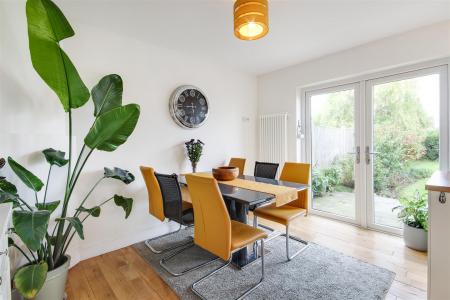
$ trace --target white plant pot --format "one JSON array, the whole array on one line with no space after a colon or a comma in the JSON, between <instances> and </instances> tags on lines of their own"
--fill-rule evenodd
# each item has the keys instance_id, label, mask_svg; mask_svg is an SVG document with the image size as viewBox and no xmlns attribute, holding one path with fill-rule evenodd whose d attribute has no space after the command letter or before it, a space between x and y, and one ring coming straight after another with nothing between
<instances>
[{"instance_id":1,"label":"white plant pot","mask_svg":"<svg viewBox=\"0 0 450 300\"><path fill-rule=\"evenodd\" d=\"M65 263L59 267L49 272L48 272L46 280L43 287L36 296L35 300L61 300L65 299L65 288L70 262L70 256L66 255L67 259Z\"/></svg>"},{"instance_id":2,"label":"white plant pot","mask_svg":"<svg viewBox=\"0 0 450 300\"><path fill-rule=\"evenodd\" d=\"M46 280L42 288L34 299L35 300L61 300L66 299L65 291L65 287L69 268L70 262L70 256L66 255L67 259L65 263L56 269L48 272ZM25 300L15 288L12 292L12 300Z\"/></svg>"},{"instance_id":3,"label":"white plant pot","mask_svg":"<svg viewBox=\"0 0 450 300\"><path fill-rule=\"evenodd\" d=\"M405 224L404 225L403 231L403 235L404 241L406 246L412 249L425 252L427 251L428 241L428 232L423 229L421 229L409 226Z\"/></svg>"}]
</instances>

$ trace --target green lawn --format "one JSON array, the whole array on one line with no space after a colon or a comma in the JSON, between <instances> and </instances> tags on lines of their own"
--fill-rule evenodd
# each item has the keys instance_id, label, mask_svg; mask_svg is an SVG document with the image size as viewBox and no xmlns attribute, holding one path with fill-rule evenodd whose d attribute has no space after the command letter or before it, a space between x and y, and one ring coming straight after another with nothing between
<instances>
[{"instance_id":1,"label":"green lawn","mask_svg":"<svg viewBox=\"0 0 450 300\"><path fill-rule=\"evenodd\" d=\"M439 167L439 163L438 160L434 161L426 160L419 160L415 161L412 161L408 163L408 168L410 169L414 168L415 169L424 169L429 171L432 172L436 171Z\"/></svg>"},{"instance_id":2,"label":"green lawn","mask_svg":"<svg viewBox=\"0 0 450 300\"><path fill-rule=\"evenodd\" d=\"M417 176L415 180L411 183L407 185L402 186L398 188L398 194L400 198L405 197L414 197L417 190L421 193L425 193L425 185L428 179L434 171L439 169L439 161L421 160L415 161L409 162L407 168L411 174L415 174ZM417 178L421 176L423 178Z\"/></svg>"}]
</instances>

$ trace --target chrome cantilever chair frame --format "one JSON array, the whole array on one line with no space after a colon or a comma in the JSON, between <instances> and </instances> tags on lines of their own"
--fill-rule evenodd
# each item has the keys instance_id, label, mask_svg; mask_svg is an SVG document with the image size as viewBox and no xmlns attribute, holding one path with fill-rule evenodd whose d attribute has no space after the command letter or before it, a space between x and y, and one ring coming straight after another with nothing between
<instances>
[{"instance_id":1,"label":"chrome cantilever chair frame","mask_svg":"<svg viewBox=\"0 0 450 300\"><path fill-rule=\"evenodd\" d=\"M174 257L192 247L196 245L192 241L192 243L185 247L165 257L160 260L160 266L167 272L171 275L175 277L177 277L185 274L198 269L216 261L220 259L221 258L215 258L211 260L209 260L196 266L192 267L177 273L171 270L170 269L166 264L166 263Z\"/></svg>"},{"instance_id":2,"label":"chrome cantilever chair frame","mask_svg":"<svg viewBox=\"0 0 450 300\"><path fill-rule=\"evenodd\" d=\"M149 243L151 242L171 235L180 232L183 226L182 224L179 224L179 228L177 230L152 238L145 241L145 245L155 254L159 254L176 249L193 243L193 240L191 236L188 241L161 249L156 249ZM185 230L186 229L190 228L192 226L186 226Z\"/></svg>"},{"instance_id":3,"label":"chrome cantilever chair frame","mask_svg":"<svg viewBox=\"0 0 450 300\"><path fill-rule=\"evenodd\" d=\"M275 233L267 238L265 242L268 242L280 236L282 236L286 238L286 256L288 261L292 260L295 257L301 253L309 247L309 243L306 241L302 239L298 238L294 236L290 236L289 231L289 225L285 225L285 233L280 232L270 227L260 224L258 224L257 218L254 214L253 219L253 224L254 228L260 227L268 229ZM303 244L304 246L292 255L290 255L289 246L289 240L291 239L298 242Z\"/></svg>"},{"instance_id":4,"label":"chrome cantilever chair frame","mask_svg":"<svg viewBox=\"0 0 450 300\"><path fill-rule=\"evenodd\" d=\"M204 300L206 300L206 299L196 288L196 286L205 280L209 278L228 266L229 266L232 260L232 256L221 266L217 268L210 273L206 275L192 284L191 286L191 290L199 297ZM237 298L235 299L238 300L242 299L248 295L261 285L264 280L265 275L264 264L264 239L261 239L261 277L258 283L252 287L247 290ZM244 247L232 251L234 252L230 253L232 254L244 248Z\"/></svg>"}]
</instances>

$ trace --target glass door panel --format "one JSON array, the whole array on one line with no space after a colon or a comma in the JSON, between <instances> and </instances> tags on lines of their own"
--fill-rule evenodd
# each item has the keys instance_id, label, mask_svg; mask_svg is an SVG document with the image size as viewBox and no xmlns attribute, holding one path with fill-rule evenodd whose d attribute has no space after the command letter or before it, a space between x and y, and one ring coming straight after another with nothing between
<instances>
[{"instance_id":1,"label":"glass door panel","mask_svg":"<svg viewBox=\"0 0 450 300\"><path fill-rule=\"evenodd\" d=\"M371 121L372 125L371 136L371 147L365 147L366 161L370 166L371 176L371 195L372 201L369 224L394 229L401 229L403 225L397 216L398 212L394 208L400 205L401 199L413 199L417 197L426 197L425 184L433 172L439 169L439 131L440 97L440 78L439 73L414 77L408 77L400 75L385 79L379 83L374 83L370 86L372 101L372 108Z\"/></svg>"},{"instance_id":2,"label":"glass door panel","mask_svg":"<svg viewBox=\"0 0 450 300\"><path fill-rule=\"evenodd\" d=\"M309 95L308 99L310 111L310 156L312 168L312 207L315 211L355 220L356 216L355 177L355 159L356 155L355 126L355 88L350 88L343 90L335 90Z\"/></svg>"}]
</instances>

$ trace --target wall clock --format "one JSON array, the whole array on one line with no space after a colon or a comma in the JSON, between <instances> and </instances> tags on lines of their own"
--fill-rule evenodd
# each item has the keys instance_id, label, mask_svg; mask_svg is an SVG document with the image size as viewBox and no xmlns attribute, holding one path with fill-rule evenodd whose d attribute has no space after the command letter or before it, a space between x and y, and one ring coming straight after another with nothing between
<instances>
[{"instance_id":1,"label":"wall clock","mask_svg":"<svg viewBox=\"0 0 450 300\"><path fill-rule=\"evenodd\" d=\"M190 129L197 128L204 124L208 116L209 110L209 104L206 96L199 88L189 85L184 85L177 88L172 94L169 105L170 109L170 113L175 122L181 127Z\"/></svg>"}]
</instances>

